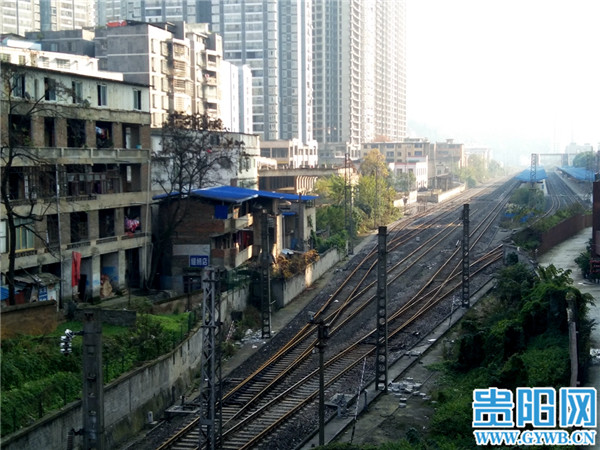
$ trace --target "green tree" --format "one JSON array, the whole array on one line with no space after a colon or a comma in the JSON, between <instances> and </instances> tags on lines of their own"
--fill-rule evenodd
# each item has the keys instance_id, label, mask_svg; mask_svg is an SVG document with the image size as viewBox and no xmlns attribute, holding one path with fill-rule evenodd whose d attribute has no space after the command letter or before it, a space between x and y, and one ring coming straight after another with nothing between
<instances>
[{"instance_id":1,"label":"green tree","mask_svg":"<svg viewBox=\"0 0 600 450\"><path fill-rule=\"evenodd\" d=\"M413 172L402 172L404 173L399 173L393 176L392 180L392 184L395 190L399 192L407 193L415 189L416 178Z\"/></svg>"},{"instance_id":2,"label":"green tree","mask_svg":"<svg viewBox=\"0 0 600 450\"><path fill-rule=\"evenodd\" d=\"M160 216L161 221L154 244L149 280L154 278L162 261L171 239L179 226L188 215L188 208L192 207L191 203L183 200L187 198L189 192L218 182L223 170L228 170L247 156L243 152L244 143L234 140L227 135L221 120L198 114L192 115L170 114L162 129L162 149L153 155L153 181L162 191L162 200L170 213Z\"/></svg>"},{"instance_id":3,"label":"green tree","mask_svg":"<svg viewBox=\"0 0 600 450\"><path fill-rule=\"evenodd\" d=\"M334 205L343 205L347 198L349 191L347 191L348 187L344 177L337 175L333 175L327 177L319 178L315 185L315 191L324 202Z\"/></svg>"},{"instance_id":4,"label":"green tree","mask_svg":"<svg viewBox=\"0 0 600 450\"><path fill-rule=\"evenodd\" d=\"M593 151L579 153L573 158L572 167L579 167L589 169L596 167L596 157Z\"/></svg>"},{"instance_id":5,"label":"green tree","mask_svg":"<svg viewBox=\"0 0 600 450\"><path fill-rule=\"evenodd\" d=\"M389 175L389 171L386 163L385 158L378 149L373 149L368 152L360 166L360 171L363 176L378 176L382 178L387 178Z\"/></svg>"}]
</instances>

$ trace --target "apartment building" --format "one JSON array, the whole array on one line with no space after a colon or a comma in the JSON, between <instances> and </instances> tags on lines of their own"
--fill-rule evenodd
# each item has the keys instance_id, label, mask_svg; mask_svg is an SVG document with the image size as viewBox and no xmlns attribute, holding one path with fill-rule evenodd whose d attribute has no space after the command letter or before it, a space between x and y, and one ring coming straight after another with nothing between
<instances>
[{"instance_id":1,"label":"apartment building","mask_svg":"<svg viewBox=\"0 0 600 450\"><path fill-rule=\"evenodd\" d=\"M116 21L95 29L74 31L46 32L41 35L30 33L26 37L39 41L45 50L82 54L98 58L100 70L121 72L125 81L149 85L149 101L152 127L161 127L170 112L185 114L208 114L214 117L220 117L220 66L223 54L221 37L209 31L207 24L188 24L183 22L165 23L145 23L130 21Z\"/></svg>"},{"instance_id":2,"label":"apartment building","mask_svg":"<svg viewBox=\"0 0 600 450\"><path fill-rule=\"evenodd\" d=\"M13 0L0 2L0 34L7 34L11 33L23 36L28 32L36 32L52 30L65 30L95 26L96 20L96 9L95 0Z\"/></svg>"},{"instance_id":3,"label":"apartment building","mask_svg":"<svg viewBox=\"0 0 600 450\"><path fill-rule=\"evenodd\" d=\"M313 140L312 119L312 25L311 16L312 0L243 0L239 2L225 2L218 0L212 0L212 30L223 36L224 58L228 61L237 65L246 64L252 69L253 113L253 132L260 135L262 140L268 141L298 139L307 145Z\"/></svg>"},{"instance_id":4,"label":"apartment building","mask_svg":"<svg viewBox=\"0 0 600 450\"><path fill-rule=\"evenodd\" d=\"M261 141L261 156L265 158L271 158L277 161L278 165L283 167L292 169L310 167L316 167L318 164L317 148L313 140L313 145L308 145L303 143L298 139L293 139L285 141L283 140L273 141Z\"/></svg>"},{"instance_id":5,"label":"apartment building","mask_svg":"<svg viewBox=\"0 0 600 450\"><path fill-rule=\"evenodd\" d=\"M0 205L0 249L3 289L6 285L9 256L7 214L9 207L27 218L31 207L36 219L16 219L17 237L15 267L17 298L19 302L56 299L60 303L70 299L85 301L143 283L146 277L151 245L149 172L150 166L150 123L148 85L123 81L123 74L99 71L97 59L83 56L1 46L0 51L3 78L0 121L3 141L2 176L7 177L10 199ZM21 155L8 167L6 156L11 150Z\"/></svg>"},{"instance_id":6,"label":"apartment building","mask_svg":"<svg viewBox=\"0 0 600 450\"><path fill-rule=\"evenodd\" d=\"M210 16L210 5L206 8L202 1L194 0L130 0L126 1L118 0L97 0L98 18L98 25L101 26L111 21L126 20L134 20L148 22L185 21L189 23L197 23L208 22L211 20L200 20L201 15Z\"/></svg>"},{"instance_id":7,"label":"apartment building","mask_svg":"<svg viewBox=\"0 0 600 450\"><path fill-rule=\"evenodd\" d=\"M71 30L86 27L93 27L96 23L96 0L39 0L40 6L40 13L41 31L57 30Z\"/></svg>"},{"instance_id":8,"label":"apartment building","mask_svg":"<svg viewBox=\"0 0 600 450\"><path fill-rule=\"evenodd\" d=\"M15 0L11 2L2 2L0 9L0 14L1 34L14 34L23 35L27 32L32 31L38 31L41 29L40 14L40 4L39 0Z\"/></svg>"},{"instance_id":9,"label":"apartment building","mask_svg":"<svg viewBox=\"0 0 600 450\"><path fill-rule=\"evenodd\" d=\"M394 142L402 140L406 135L406 95L405 2L401 0L395 1L378 0L372 1L349 0L338 2L314 1L312 13L313 30L314 98L314 136L319 146L319 159L324 162L343 161L347 153L352 160L360 157L362 143L383 139Z\"/></svg>"},{"instance_id":10,"label":"apartment building","mask_svg":"<svg viewBox=\"0 0 600 450\"><path fill-rule=\"evenodd\" d=\"M431 168L429 167L430 157L434 152L435 145L424 139L419 138L415 139L408 138L398 142L380 142L366 143L362 145L362 159L372 150L377 149L384 157L386 163L392 174L411 173L415 176L415 187L418 189L427 189L429 185L429 177Z\"/></svg>"}]
</instances>

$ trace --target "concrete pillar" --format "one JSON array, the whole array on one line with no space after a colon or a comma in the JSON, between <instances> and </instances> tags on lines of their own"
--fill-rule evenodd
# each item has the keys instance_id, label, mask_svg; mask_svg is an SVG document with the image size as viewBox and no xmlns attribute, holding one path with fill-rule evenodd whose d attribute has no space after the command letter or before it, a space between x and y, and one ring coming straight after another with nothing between
<instances>
[{"instance_id":1,"label":"concrete pillar","mask_svg":"<svg viewBox=\"0 0 600 450\"><path fill-rule=\"evenodd\" d=\"M60 213L60 226L59 230L61 243L64 246L69 243L71 243L71 226L70 213ZM62 209L62 204L61 207Z\"/></svg>"},{"instance_id":2,"label":"concrete pillar","mask_svg":"<svg viewBox=\"0 0 600 450\"><path fill-rule=\"evenodd\" d=\"M55 118L55 147L67 147L68 140L67 139L68 134L67 127L67 119L59 117Z\"/></svg>"},{"instance_id":3,"label":"concrete pillar","mask_svg":"<svg viewBox=\"0 0 600 450\"><path fill-rule=\"evenodd\" d=\"M88 212L88 239L92 240L99 238L99 210L93 210Z\"/></svg>"},{"instance_id":4,"label":"concrete pillar","mask_svg":"<svg viewBox=\"0 0 600 450\"><path fill-rule=\"evenodd\" d=\"M121 236L125 233L124 216L124 209L122 208L116 208L115 211L115 223L114 227L116 236Z\"/></svg>"},{"instance_id":5,"label":"concrete pillar","mask_svg":"<svg viewBox=\"0 0 600 450\"><path fill-rule=\"evenodd\" d=\"M31 127L30 136L31 142L33 147L45 147L44 139L45 135L44 130L44 117L40 116L31 117Z\"/></svg>"},{"instance_id":6,"label":"concrete pillar","mask_svg":"<svg viewBox=\"0 0 600 450\"><path fill-rule=\"evenodd\" d=\"M123 135L123 128L121 123L112 123L112 136L113 148L125 148L125 145Z\"/></svg>"},{"instance_id":7,"label":"concrete pillar","mask_svg":"<svg viewBox=\"0 0 600 450\"><path fill-rule=\"evenodd\" d=\"M74 288L72 285L72 251L65 251L63 256L62 267L63 280L62 287L63 290L62 294L63 302L65 303L70 300L73 300L75 296Z\"/></svg>"},{"instance_id":8,"label":"concrete pillar","mask_svg":"<svg viewBox=\"0 0 600 450\"><path fill-rule=\"evenodd\" d=\"M85 124L85 144L87 147L94 148L97 146L96 139L96 135L95 122L93 121L86 121Z\"/></svg>"},{"instance_id":9,"label":"concrete pillar","mask_svg":"<svg viewBox=\"0 0 600 450\"><path fill-rule=\"evenodd\" d=\"M91 287L92 294L92 298L100 297L101 277L101 258L99 254L95 254L91 256L92 262L92 271L91 275L88 279Z\"/></svg>"},{"instance_id":10,"label":"concrete pillar","mask_svg":"<svg viewBox=\"0 0 600 450\"><path fill-rule=\"evenodd\" d=\"M125 250L118 250L118 282L120 290L126 287L129 288L128 284L129 280L127 278L127 268L128 270L127 263L126 254Z\"/></svg>"}]
</instances>

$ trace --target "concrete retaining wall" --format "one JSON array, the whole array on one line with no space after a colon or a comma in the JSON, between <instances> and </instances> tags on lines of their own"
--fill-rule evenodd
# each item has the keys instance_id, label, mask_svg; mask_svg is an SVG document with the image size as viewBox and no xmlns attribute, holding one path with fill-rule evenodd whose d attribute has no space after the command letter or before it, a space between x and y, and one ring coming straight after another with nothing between
<instances>
[{"instance_id":1,"label":"concrete retaining wall","mask_svg":"<svg viewBox=\"0 0 600 450\"><path fill-rule=\"evenodd\" d=\"M202 348L202 329L196 328L189 337L174 350L158 359L122 376L118 379L105 386L104 396L105 442L105 449L115 448L139 432L146 424L148 412L152 411L155 418L159 418L178 398L189 390L200 367ZM83 423L81 401L76 401L62 409L45 417L31 426L2 439L2 450L64 450L67 446L67 436L70 429L79 430ZM229 316L232 310L244 310L248 296L248 288L225 293L221 299L221 314L225 328L230 321ZM82 436L75 436L75 448L82 448Z\"/></svg>"},{"instance_id":2,"label":"concrete retaining wall","mask_svg":"<svg viewBox=\"0 0 600 450\"><path fill-rule=\"evenodd\" d=\"M538 249L538 255L543 254L551 248L574 236L582 230L592 226L593 219L592 215L578 215L565 220L546 232L542 234L540 247ZM590 234L590 240L592 237L591 232ZM582 253L585 249L581 249Z\"/></svg>"},{"instance_id":3,"label":"concrete retaining wall","mask_svg":"<svg viewBox=\"0 0 600 450\"><path fill-rule=\"evenodd\" d=\"M272 297L275 302L277 308L281 308L288 304L297 296L310 286L317 280L327 271L341 260L343 256L335 249L331 249L319 257L321 258L307 267L305 273L296 276L286 280L274 280L271 285L271 291Z\"/></svg>"}]
</instances>

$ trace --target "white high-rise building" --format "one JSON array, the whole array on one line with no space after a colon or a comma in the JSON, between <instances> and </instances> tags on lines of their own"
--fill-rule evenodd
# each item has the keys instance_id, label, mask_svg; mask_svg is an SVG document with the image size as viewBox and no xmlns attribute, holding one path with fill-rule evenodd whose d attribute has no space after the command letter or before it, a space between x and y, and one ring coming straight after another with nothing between
<instances>
[{"instance_id":1,"label":"white high-rise building","mask_svg":"<svg viewBox=\"0 0 600 450\"><path fill-rule=\"evenodd\" d=\"M95 0L71 0L67 1L61 0L39 0L40 6L40 13L41 31L51 31L70 30L95 26L96 20L96 7Z\"/></svg>"},{"instance_id":2,"label":"white high-rise building","mask_svg":"<svg viewBox=\"0 0 600 450\"><path fill-rule=\"evenodd\" d=\"M265 140L285 140L297 138L306 143L313 141L312 130L312 0L241 0L235 3L221 0L212 0L212 30L223 37L224 59L238 65L246 64L252 69L253 113L253 132L260 135Z\"/></svg>"},{"instance_id":3,"label":"white high-rise building","mask_svg":"<svg viewBox=\"0 0 600 450\"><path fill-rule=\"evenodd\" d=\"M36 32L70 30L94 26L96 22L96 7L95 0L71 0L67 1L53 0L14 0L12 1L0 1L0 34L14 33L24 36L28 32Z\"/></svg>"},{"instance_id":4,"label":"white high-rise building","mask_svg":"<svg viewBox=\"0 0 600 450\"><path fill-rule=\"evenodd\" d=\"M38 31L41 29L40 18L40 7L39 0L15 0L10 2L4 1L0 2L0 34L18 34L24 36L27 31Z\"/></svg>"},{"instance_id":5,"label":"white high-rise building","mask_svg":"<svg viewBox=\"0 0 600 450\"><path fill-rule=\"evenodd\" d=\"M184 21L188 23L206 23L210 22L210 7L206 4L207 0L96 0L98 12L98 25L105 25L106 23L124 20L131 20L147 22L151 22Z\"/></svg>"},{"instance_id":6,"label":"white high-rise building","mask_svg":"<svg viewBox=\"0 0 600 450\"><path fill-rule=\"evenodd\" d=\"M314 134L319 146L319 160L344 158L347 152L352 159L360 156L360 143L378 140L400 141L406 134L405 0L338 0L314 2L313 13L314 115Z\"/></svg>"}]
</instances>

